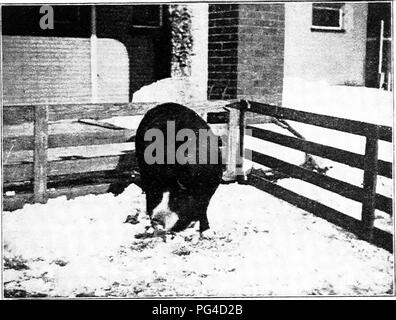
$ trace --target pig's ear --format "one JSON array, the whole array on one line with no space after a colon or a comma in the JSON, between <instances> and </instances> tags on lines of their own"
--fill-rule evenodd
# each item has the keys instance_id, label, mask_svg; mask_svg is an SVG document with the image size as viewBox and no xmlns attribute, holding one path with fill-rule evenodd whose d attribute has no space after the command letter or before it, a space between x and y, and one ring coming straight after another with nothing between
<instances>
[{"instance_id":1,"label":"pig's ear","mask_svg":"<svg viewBox=\"0 0 396 320\"><path fill-rule=\"evenodd\" d=\"M177 179L177 183L180 189L184 190L188 189L178 180Z\"/></svg>"}]
</instances>

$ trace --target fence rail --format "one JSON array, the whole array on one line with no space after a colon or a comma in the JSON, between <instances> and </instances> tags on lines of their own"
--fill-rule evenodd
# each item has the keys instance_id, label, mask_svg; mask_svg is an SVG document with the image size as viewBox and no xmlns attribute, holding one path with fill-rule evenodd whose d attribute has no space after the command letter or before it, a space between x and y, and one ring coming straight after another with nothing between
<instances>
[{"instance_id":1,"label":"fence rail","mask_svg":"<svg viewBox=\"0 0 396 320\"><path fill-rule=\"evenodd\" d=\"M392 142L392 128L386 126L376 125L358 121L335 117L318 114L302 111L281 107L250 101L248 101L246 107L242 104L242 109L251 112L283 119L286 120L290 120L312 125L335 130L368 137L374 136L378 140L383 140L388 142ZM230 104L230 107L238 107L238 103ZM378 138L376 136L378 130Z\"/></svg>"},{"instance_id":2,"label":"fence rail","mask_svg":"<svg viewBox=\"0 0 396 320\"><path fill-rule=\"evenodd\" d=\"M329 159L341 163L360 169L364 170L364 156L359 154L325 145L285 135L271 131L251 126L245 127L250 130L252 137L270 141L277 144L291 148L294 148L307 153ZM392 178L392 164L382 160L378 160L378 174L385 177Z\"/></svg>"},{"instance_id":3,"label":"fence rail","mask_svg":"<svg viewBox=\"0 0 396 320\"><path fill-rule=\"evenodd\" d=\"M390 215L394 214L392 209L393 199L376 193L377 174L392 179L392 163L378 159L378 140L392 142L392 127L377 125L306 112L249 101L242 101L238 103L229 104L229 108L236 110L234 117L238 118L240 138L239 144L239 151L233 154L240 168L244 158L273 169L290 177L302 180L345 197L362 203L362 215L360 221L334 209L282 187L256 174L250 174L245 182L323 218L351 231L361 238L393 252L393 234L374 227L375 213L375 208ZM365 155L362 155L306 140L285 135L247 125L244 120L246 112L250 112L285 120L290 120L362 136L366 137ZM244 147L243 138L246 128L251 130L246 130L247 135L328 159L364 170L363 183L363 188L351 184L304 168L258 152Z\"/></svg>"}]
</instances>

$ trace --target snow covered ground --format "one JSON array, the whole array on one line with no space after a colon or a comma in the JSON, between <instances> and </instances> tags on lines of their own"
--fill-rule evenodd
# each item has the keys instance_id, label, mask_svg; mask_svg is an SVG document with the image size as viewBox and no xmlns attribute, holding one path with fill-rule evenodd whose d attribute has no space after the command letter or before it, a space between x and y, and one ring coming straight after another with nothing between
<instances>
[{"instance_id":1,"label":"snow covered ground","mask_svg":"<svg viewBox=\"0 0 396 320\"><path fill-rule=\"evenodd\" d=\"M144 212L144 195L136 185L132 185L117 197L110 194L85 196L70 200L63 198L54 199L45 204L26 205L22 210L3 213L4 240L4 282L6 296L38 296L65 297L88 296L138 297L157 296L252 296L281 295L387 295L393 292L393 258L390 253L360 240L328 222L296 208L251 186L232 184L220 186L214 196L208 210L208 216L214 235L207 239L198 239L197 225L174 236L167 236L166 242L160 238L135 239L135 235L143 233L149 222ZM123 223L127 215L141 212L138 225Z\"/></svg>"},{"instance_id":2,"label":"snow covered ground","mask_svg":"<svg viewBox=\"0 0 396 320\"><path fill-rule=\"evenodd\" d=\"M353 86L339 86L329 85L324 82L311 82L296 78L285 78L283 90L283 106L285 107L332 116L381 125L393 126L393 92L372 88Z\"/></svg>"},{"instance_id":3,"label":"snow covered ground","mask_svg":"<svg viewBox=\"0 0 396 320\"><path fill-rule=\"evenodd\" d=\"M209 207L208 217L215 235L211 238L199 240L196 226L174 236L167 236L166 243L160 238L134 238L150 224L144 213L144 196L136 185L132 185L117 197L110 194L85 196L70 200L64 198L52 199L46 204L27 205L21 210L3 213L4 247L4 283L6 296L49 296L53 297L84 296L143 297L152 296L247 296L286 295L382 295L393 293L394 264L392 255L386 251L359 240L349 233L325 221L250 186L233 184L220 186ZM393 122L391 93L368 88L328 86L320 83L310 84L287 79L285 83L284 106L312 112L391 126ZM278 184L360 219L361 204L296 179L281 179ZM364 139L335 131L289 122L309 140L364 154ZM246 146L298 165L304 161L304 153L247 137ZM362 171L315 156L318 165L330 167L328 175L359 186L363 180ZM127 128L136 128L142 117L117 117L105 121ZM393 180L380 177L376 192L393 197ZM393 232L393 221L387 214L377 211L376 226ZM392 162L392 144L380 142L380 159ZM124 224L126 215L141 212L138 225ZM290 134L273 124L264 124L265 128L286 134ZM246 160L245 170L253 165Z\"/></svg>"}]
</instances>

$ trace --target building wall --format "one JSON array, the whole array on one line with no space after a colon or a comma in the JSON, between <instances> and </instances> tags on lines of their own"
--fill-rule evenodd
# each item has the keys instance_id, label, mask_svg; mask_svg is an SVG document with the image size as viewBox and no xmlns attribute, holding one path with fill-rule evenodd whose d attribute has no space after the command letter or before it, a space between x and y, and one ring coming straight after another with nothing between
<instances>
[{"instance_id":1,"label":"building wall","mask_svg":"<svg viewBox=\"0 0 396 320\"><path fill-rule=\"evenodd\" d=\"M208 71L207 73L208 67L208 4L202 3L193 3L189 5L191 13L191 32L193 40L193 44L191 62L191 74L190 79L195 85L194 89L198 92L194 92L194 96L202 100L206 100L207 93Z\"/></svg>"},{"instance_id":2,"label":"building wall","mask_svg":"<svg viewBox=\"0 0 396 320\"><path fill-rule=\"evenodd\" d=\"M284 4L246 4L240 5L239 26L238 68L238 85L237 98L250 99L271 104L280 105L282 100L283 82L284 54L284 42L285 38L284 29L285 25Z\"/></svg>"},{"instance_id":3,"label":"building wall","mask_svg":"<svg viewBox=\"0 0 396 320\"><path fill-rule=\"evenodd\" d=\"M252 4L224 5L209 5L209 38L208 99L251 99L272 104L281 104L283 83L284 29L284 4Z\"/></svg>"},{"instance_id":4,"label":"building wall","mask_svg":"<svg viewBox=\"0 0 396 320\"><path fill-rule=\"evenodd\" d=\"M97 98L92 101L101 102L129 102L130 80L129 67L131 63L125 45L117 40L104 38L104 39L99 38L97 41Z\"/></svg>"},{"instance_id":5,"label":"building wall","mask_svg":"<svg viewBox=\"0 0 396 320\"><path fill-rule=\"evenodd\" d=\"M294 77L309 81L324 81L330 84L347 84L364 85L364 75L366 42L367 4L361 3L346 3L344 20L345 24L345 33L329 32L315 32L311 31L312 14L312 3L288 3L284 5L286 9L285 16L286 23L285 34L285 67L284 71L285 77Z\"/></svg>"},{"instance_id":6,"label":"building wall","mask_svg":"<svg viewBox=\"0 0 396 320\"><path fill-rule=\"evenodd\" d=\"M9 36L3 36L3 103L9 105L44 103L87 103L92 102L91 69L91 50L90 39L76 38L64 38ZM97 43L97 62L98 94L97 101L127 102L129 92L128 57L125 47L117 41L112 39L99 39Z\"/></svg>"},{"instance_id":7,"label":"building wall","mask_svg":"<svg viewBox=\"0 0 396 320\"><path fill-rule=\"evenodd\" d=\"M2 37L3 87L3 103L9 105L43 103L54 103L123 102L131 101L133 93L143 86L170 75L170 59L166 49L169 39L166 34L165 28L155 29L144 29L134 30L130 19L131 11L131 6L97 6L96 10L97 30L97 44L96 49L92 49L89 34L77 35L56 35L56 27L49 36L42 30L37 31L38 35L6 35ZM84 21L90 20L90 11L84 10ZM29 25L21 25L20 32L22 33L29 29ZM39 16L33 16L31 23L36 23ZM91 87L96 83L96 91ZM93 91L97 92L93 99Z\"/></svg>"}]
</instances>

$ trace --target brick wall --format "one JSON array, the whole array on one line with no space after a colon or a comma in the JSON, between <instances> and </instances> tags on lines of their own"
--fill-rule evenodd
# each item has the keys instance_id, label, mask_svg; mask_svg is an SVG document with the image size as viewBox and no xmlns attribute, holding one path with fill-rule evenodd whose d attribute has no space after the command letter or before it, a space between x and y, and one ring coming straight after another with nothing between
<instances>
[{"instance_id":1,"label":"brick wall","mask_svg":"<svg viewBox=\"0 0 396 320\"><path fill-rule=\"evenodd\" d=\"M209 5L209 27L208 50L208 99L236 99L237 91L238 33L238 5L234 4L230 5Z\"/></svg>"},{"instance_id":2,"label":"brick wall","mask_svg":"<svg viewBox=\"0 0 396 320\"><path fill-rule=\"evenodd\" d=\"M282 99L284 56L284 4L245 4L240 6L239 31L239 39L238 55L239 59L238 70L238 98L246 98L273 104L281 104Z\"/></svg>"},{"instance_id":3,"label":"brick wall","mask_svg":"<svg viewBox=\"0 0 396 320\"><path fill-rule=\"evenodd\" d=\"M284 49L284 4L241 4L237 5L209 5L209 56L208 79L208 99L239 99L244 98L262 102L280 105L282 101Z\"/></svg>"}]
</instances>

